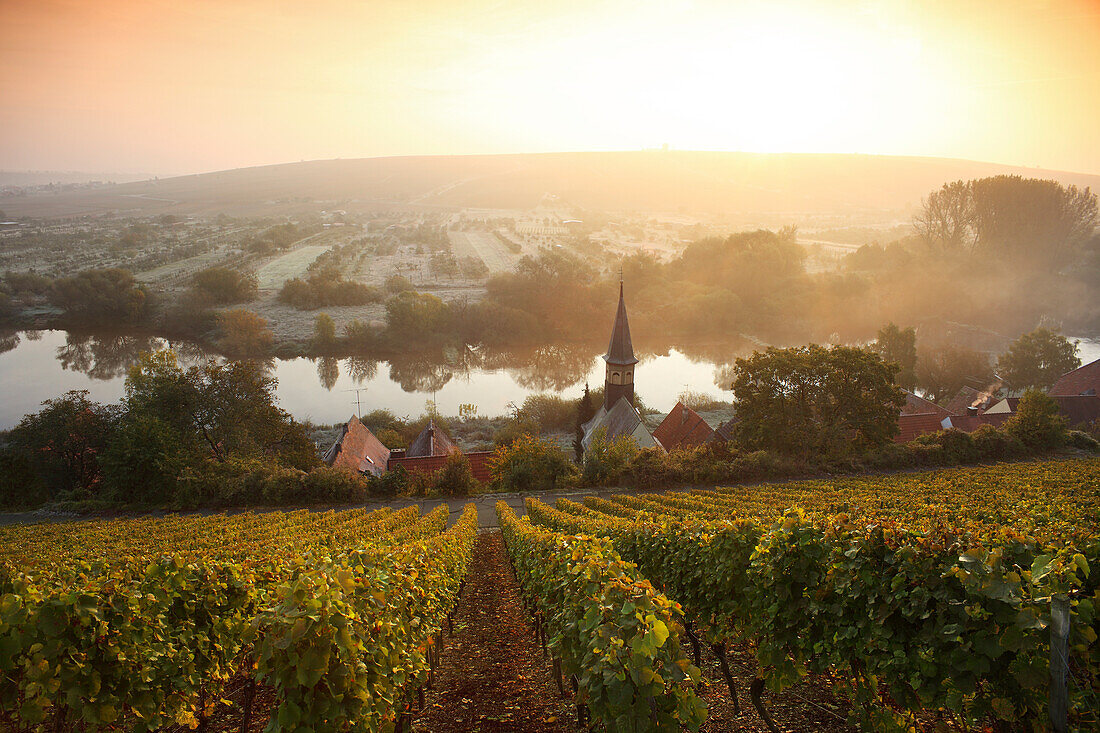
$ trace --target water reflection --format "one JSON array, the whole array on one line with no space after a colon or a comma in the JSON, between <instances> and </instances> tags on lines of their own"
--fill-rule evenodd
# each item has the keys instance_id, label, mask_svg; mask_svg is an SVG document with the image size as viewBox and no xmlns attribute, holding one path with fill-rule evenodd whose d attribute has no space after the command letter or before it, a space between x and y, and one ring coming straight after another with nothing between
<instances>
[{"instance_id":1,"label":"water reflection","mask_svg":"<svg viewBox=\"0 0 1100 733\"><path fill-rule=\"evenodd\" d=\"M365 354L343 359L273 359L262 362L263 368L278 380L277 393L281 406L296 417L326 423L346 419L357 407L344 391L354 388L362 390L363 409L388 408L399 414L420 415L427 397L433 397L444 414L457 414L460 404L478 404L480 415L503 415L509 403L521 404L530 393L549 392L568 398L579 397L587 380L594 388L603 383L602 343L546 345L524 349L455 348L393 357L389 363ZM142 351L170 346L184 367L200 365L217 356L193 344L131 335L48 332L0 332L0 430L11 428L24 414L39 409L40 403L71 389L87 389L94 400L108 404L123 397L125 375ZM752 344L702 344L645 354L637 372L637 390L647 404L659 410L669 410L686 389L728 401L734 359L751 352ZM1087 362L1100 356L1100 341L1082 341L1081 358Z\"/></svg>"},{"instance_id":2,"label":"water reflection","mask_svg":"<svg viewBox=\"0 0 1100 733\"><path fill-rule=\"evenodd\" d=\"M0 354L14 350L19 344L21 340L19 332L13 331L0 331Z\"/></svg>"},{"instance_id":3,"label":"water reflection","mask_svg":"<svg viewBox=\"0 0 1100 733\"><path fill-rule=\"evenodd\" d=\"M337 358L329 356L317 358L317 373L321 385L327 391L331 391L336 384L340 375L339 362Z\"/></svg>"},{"instance_id":4,"label":"water reflection","mask_svg":"<svg viewBox=\"0 0 1100 733\"><path fill-rule=\"evenodd\" d=\"M357 385L373 379L376 377L378 369L378 361L368 357L356 356L345 359L345 367L350 377L354 380Z\"/></svg>"},{"instance_id":5,"label":"water reflection","mask_svg":"<svg viewBox=\"0 0 1100 733\"><path fill-rule=\"evenodd\" d=\"M76 371L98 380L108 380L125 376L129 368L142 352L150 352L165 348L166 342L162 339L148 336L87 334L69 332L66 337L66 344L57 349L57 359L65 370Z\"/></svg>"}]
</instances>

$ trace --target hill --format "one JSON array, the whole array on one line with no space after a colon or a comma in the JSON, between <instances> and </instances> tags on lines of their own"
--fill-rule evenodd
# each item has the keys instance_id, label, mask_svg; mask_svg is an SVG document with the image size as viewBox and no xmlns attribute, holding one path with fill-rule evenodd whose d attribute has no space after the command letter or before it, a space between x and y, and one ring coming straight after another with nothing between
<instances>
[{"instance_id":1,"label":"hill","mask_svg":"<svg viewBox=\"0 0 1100 733\"><path fill-rule=\"evenodd\" d=\"M333 206L354 211L402 208L433 210L458 208L529 209L544 203L574 210L678 212L722 217L750 213L818 215L860 214L888 220L893 216L907 216L923 196L946 181L1006 173L1054 179L1064 183L1100 188L1100 176L1018 167L954 159L838 154L761 154L728 152L640 151L460 156L429 156L323 160L265 166L119 184L92 189L5 197L0 206L8 216L61 217L109 212L133 214L227 214L245 216L292 213Z\"/></svg>"}]
</instances>

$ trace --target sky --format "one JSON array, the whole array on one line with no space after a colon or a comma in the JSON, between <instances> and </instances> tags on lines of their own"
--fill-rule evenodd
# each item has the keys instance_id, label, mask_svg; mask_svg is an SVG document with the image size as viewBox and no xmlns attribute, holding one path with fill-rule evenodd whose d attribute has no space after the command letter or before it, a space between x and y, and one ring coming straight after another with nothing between
<instances>
[{"instance_id":1,"label":"sky","mask_svg":"<svg viewBox=\"0 0 1100 733\"><path fill-rule=\"evenodd\" d=\"M674 149L889 154L952 157L1100 174L1100 0L663 0L522 0L0 0L0 170L111 171L171 175L302 160L403 155L643 149L667 145Z\"/></svg>"}]
</instances>

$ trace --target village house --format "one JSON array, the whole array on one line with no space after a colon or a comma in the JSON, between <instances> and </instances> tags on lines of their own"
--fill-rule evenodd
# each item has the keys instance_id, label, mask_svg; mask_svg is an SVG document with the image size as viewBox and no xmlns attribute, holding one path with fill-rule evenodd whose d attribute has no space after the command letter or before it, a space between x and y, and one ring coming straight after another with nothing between
<instances>
[{"instance_id":1,"label":"village house","mask_svg":"<svg viewBox=\"0 0 1100 733\"><path fill-rule=\"evenodd\" d=\"M463 453L444 431L436 426L433 418L405 450L391 450L385 447L369 429L353 416L343 428L337 439L324 456L323 460L326 465L363 475L379 476L399 466L410 473L430 473L442 469L451 454ZM475 479L484 483L490 480L488 461L493 451L464 452Z\"/></svg>"}]
</instances>

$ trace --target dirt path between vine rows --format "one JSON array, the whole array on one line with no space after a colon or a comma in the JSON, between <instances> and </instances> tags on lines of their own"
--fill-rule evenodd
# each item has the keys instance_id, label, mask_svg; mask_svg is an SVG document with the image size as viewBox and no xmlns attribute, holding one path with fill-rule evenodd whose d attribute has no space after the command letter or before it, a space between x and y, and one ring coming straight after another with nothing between
<instances>
[{"instance_id":1,"label":"dirt path between vine rows","mask_svg":"<svg viewBox=\"0 0 1100 733\"><path fill-rule=\"evenodd\" d=\"M547 732L575 730L572 704L562 698L552 677L550 660L542 654L520 597L520 590L507 559L500 532L481 532L475 545L464 590L454 616L454 635L445 637L442 657L434 690L427 693L424 710L413 719L413 730L426 732L479 731L536 731Z\"/></svg>"}]
</instances>

